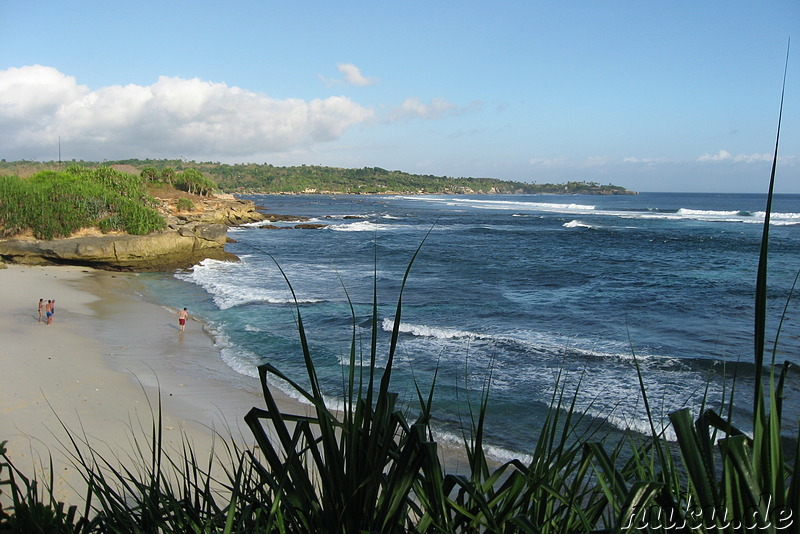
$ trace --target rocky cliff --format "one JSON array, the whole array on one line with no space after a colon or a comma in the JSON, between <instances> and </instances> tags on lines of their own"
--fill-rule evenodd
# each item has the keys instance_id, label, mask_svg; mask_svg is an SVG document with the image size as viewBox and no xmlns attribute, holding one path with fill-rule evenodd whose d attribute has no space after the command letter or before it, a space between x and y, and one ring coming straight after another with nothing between
<instances>
[{"instance_id":1,"label":"rocky cliff","mask_svg":"<svg viewBox=\"0 0 800 534\"><path fill-rule=\"evenodd\" d=\"M47 241L24 237L0 240L0 258L7 262L43 265L61 264L82 265L109 270L140 271L167 271L189 267L206 258L233 260L237 257L224 251L224 246L227 241L227 227L264 220L266 216L256 211L253 202L239 200L229 196L198 200L191 211L183 212L177 210L177 200L162 199L161 211L168 224L167 230L143 236L137 236L124 234L106 235L90 231L78 236Z\"/></svg>"}]
</instances>

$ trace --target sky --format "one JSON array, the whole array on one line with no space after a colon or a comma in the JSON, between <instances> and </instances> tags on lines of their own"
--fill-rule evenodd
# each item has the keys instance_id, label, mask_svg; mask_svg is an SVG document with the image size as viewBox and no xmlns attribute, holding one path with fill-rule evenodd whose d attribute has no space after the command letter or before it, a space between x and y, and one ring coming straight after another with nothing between
<instances>
[{"instance_id":1,"label":"sky","mask_svg":"<svg viewBox=\"0 0 800 534\"><path fill-rule=\"evenodd\" d=\"M800 193L800 0L588 1L315 1L101 1L1 0L0 5L0 159L50 161L60 158L93 161L154 158L282 165L325 165L351 168L372 167L454 177L487 177L541 183L581 180L620 185L637 191L766 192L776 140L787 45L789 50L776 186L777 192Z\"/></svg>"}]
</instances>

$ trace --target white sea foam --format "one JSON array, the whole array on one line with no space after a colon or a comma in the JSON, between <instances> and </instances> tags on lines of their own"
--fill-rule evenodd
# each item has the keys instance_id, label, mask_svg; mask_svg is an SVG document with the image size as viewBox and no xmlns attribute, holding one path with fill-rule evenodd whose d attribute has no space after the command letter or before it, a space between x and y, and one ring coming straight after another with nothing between
<instances>
[{"instance_id":1,"label":"white sea foam","mask_svg":"<svg viewBox=\"0 0 800 534\"><path fill-rule=\"evenodd\" d=\"M558 203L536 202L507 201L491 200L456 199L452 201L457 205L462 204L468 204L473 207L487 209L521 210L559 212L573 213L574 212L592 212L597 208L593 205L589 205L573 203Z\"/></svg>"},{"instance_id":2,"label":"white sea foam","mask_svg":"<svg viewBox=\"0 0 800 534\"><path fill-rule=\"evenodd\" d=\"M395 229L396 227L392 225L374 223L370 221L363 220L354 223L331 225L329 229L336 231L358 232L367 231L371 232L378 231L385 231Z\"/></svg>"},{"instance_id":3,"label":"white sea foam","mask_svg":"<svg viewBox=\"0 0 800 534\"><path fill-rule=\"evenodd\" d=\"M582 362L588 368L570 371L560 377L568 393L579 387L581 394L577 400L576 409L606 422L622 430L632 430L645 434L651 433L650 423L643 410L637 375L624 360L616 358L616 362L592 364L591 360ZM664 414L687 405L695 405L698 392L704 392L704 378L683 377L678 384L670 373L657 366L649 366L645 360L644 376L645 386L652 403L654 399ZM491 390L497 392L525 389L531 391L551 391L555 385L557 376L564 371L564 362L556 357L527 366L519 364L509 368L493 366ZM256 377L260 359L256 354L231 346L225 335L217 334L216 340L226 364L240 374ZM492 337L461 330L401 324L401 332L441 341ZM487 454L498 461L505 461L515 458L528 462L531 458L523 453L496 446L488 445ZM674 440L675 436L665 416L656 414L653 421L657 432L664 431L665 438ZM295 390L272 376L269 382L290 396L302 401ZM475 354L470 354L475 372L470 380L484 380L480 366L487 363L474 361ZM457 444L461 439L451 433L439 432L436 438ZM330 408L342 408L341 400L332 397L324 399ZM395 323L388 318L383 321L383 329L390 331ZM512 336L499 336L493 339L511 340ZM406 363L413 366L413 359ZM348 361L340 361L345 366ZM715 394L712 388L711 397Z\"/></svg>"},{"instance_id":4,"label":"white sea foam","mask_svg":"<svg viewBox=\"0 0 800 534\"><path fill-rule=\"evenodd\" d=\"M258 366L263 363L263 358L254 352L242 348L233 344L225 333L214 326L209 325L208 331L214 340L215 346L219 349L221 358L226 365L238 374L254 378L259 378ZM267 379L269 384L296 401L303 404L311 404L308 400L299 393L288 383L272 374L268 374ZM331 409L339 409L342 403L339 399L325 397L325 403ZM249 331L261 331L257 329L244 328Z\"/></svg>"},{"instance_id":5,"label":"white sea foam","mask_svg":"<svg viewBox=\"0 0 800 534\"><path fill-rule=\"evenodd\" d=\"M276 221L268 220L242 224L237 228L240 232L251 228L260 228L268 226L278 226L291 228L299 224L328 224L329 221L317 218L312 218L305 220L280 220Z\"/></svg>"},{"instance_id":6,"label":"white sea foam","mask_svg":"<svg viewBox=\"0 0 800 534\"><path fill-rule=\"evenodd\" d=\"M576 410L606 422L622 430L632 430L645 434L651 433L650 422L644 409L638 376L630 363L620 362L614 365L589 365L585 368L560 376L570 400L573 392L578 390L580 394L575 400ZM667 414L682 407L700 405L706 383L703 377L684 376L680 382L671 381L669 373L661 371L658 367L645 364L642 373L644 384L651 405L658 408L653 414L653 423L658 433L663 430L666 438L674 440L675 436L669 427ZM555 386L552 377L564 368L552 368L540 369L517 369L513 381L527 385L531 391L537 390L552 391ZM712 404L721 394L711 386L708 399ZM495 373L502 373L502 369L497 369Z\"/></svg>"},{"instance_id":7,"label":"white sea foam","mask_svg":"<svg viewBox=\"0 0 800 534\"><path fill-rule=\"evenodd\" d=\"M800 224L800 213L772 213L770 217L770 224L777 226L787 226ZM765 212L754 212L753 216L758 218L759 222L763 223L764 218L766 214Z\"/></svg>"},{"instance_id":8,"label":"white sea foam","mask_svg":"<svg viewBox=\"0 0 800 534\"><path fill-rule=\"evenodd\" d=\"M560 354L568 353L576 357L591 359L603 359L630 362L635 359L628 345L607 340L602 343L604 350L598 350L598 340L583 340L560 335L527 330L497 334L480 333L444 327L436 327L401 322L398 332L420 337L441 340L477 340L514 345L537 353ZM636 352L635 358L641 362L652 361L662 366L673 365L677 360L673 358L655 355L644 352ZM390 318L383 318L382 329L387 332L392 332L395 322Z\"/></svg>"},{"instance_id":9,"label":"white sea foam","mask_svg":"<svg viewBox=\"0 0 800 534\"><path fill-rule=\"evenodd\" d=\"M740 215L740 211L728 211L706 210L699 210L693 209L681 208L676 212L680 216L709 217L728 217Z\"/></svg>"},{"instance_id":10,"label":"white sea foam","mask_svg":"<svg viewBox=\"0 0 800 534\"><path fill-rule=\"evenodd\" d=\"M515 451L502 447L484 443L483 449L489 459L502 463L510 461L515 459L527 464L533 460L532 455L519 451ZM433 435L436 442L454 450L463 450L464 442L464 438L462 435L440 429L436 427L434 422L433 427Z\"/></svg>"},{"instance_id":11,"label":"white sea foam","mask_svg":"<svg viewBox=\"0 0 800 534\"><path fill-rule=\"evenodd\" d=\"M551 391L560 373L572 369L560 377L569 392L579 387L581 393L576 404L578 410L605 421L621 429L649 433L650 425L642 408L638 377L633 367L633 355L621 345L610 352L578 347L575 343L590 344L585 340L568 340L564 337L532 332L507 333L500 335L489 335L454 329L402 323L398 331L421 338L417 356L411 356L408 365L414 366L414 358L436 353L439 358L458 359L465 357L463 353L452 350L443 350L427 344L457 343L470 344L470 340L478 339L498 344L492 348L471 348L469 354L472 380L482 380L487 369L492 369L492 391L503 392L516 398L521 390L536 391ZM645 387L651 400L656 399L665 414L685 406L699 403L698 392L704 392L706 383L703 377L683 377L680 382L674 382L673 358L638 353L636 357L644 370ZM530 364L517 360L513 366L501 365L503 357L517 357L502 347L506 342L526 347L518 354L526 354ZM659 433L663 428L667 439L675 439L666 417L654 415L654 424ZM383 330L391 331L395 322L387 318L382 323ZM511 453L499 449L491 454L500 459ZM712 387L709 398L717 394Z\"/></svg>"},{"instance_id":12,"label":"white sea foam","mask_svg":"<svg viewBox=\"0 0 800 534\"><path fill-rule=\"evenodd\" d=\"M198 277L195 281L213 296L213 300L219 309L223 310L242 305L261 302L273 304L285 304L294 303L288 290L271 290L243 285L235 282L231 283L216 279ZM305 302L319 302L314 299L310 299Z\"/></svg>"},{"instance_id":13,"label":"white sea foam","mask_svg":"<svg viewBox=\"0 0 800 534\"><path fill-rule=\"evenodd\" d=\"M764 224L765 212L722 211L718 210L703 210L680 208L675 213L661 212L626 212L602 211L596 214L601 215L611 215L627 219L675 220L691 220L705 222L726 222L752 224ZM771 225L779 226L800 225L800 213L772 213L770 220Z\"/></svg>"},{"instance_id":14,"label":"white sea foam","mask_svg":"<svg viewBox=\"0 0 800 534\"><path fill-rule=\"evenodd\" d=\"M276 283L276 289L269 289L247 282L246 264L207 259L194 267L192 271L176 273L176 277L182 280L193 283L203 288L211 295L216 306L222 310L251 303L290 304L294 303L291 293L281 284ZM310 298L297 300L301 303L312 303L321 302L321 299Z\"/></svg>"},{"instance_id":15,"label":"white sea foam","mask_svg":"<svg viewBox=\"0 0 800 534\"><path fill-rule=\"evenodd\" d=\"M422 337L430 337L438 339L475 338L486 339L488 336L483 335L461 330L437 327L432 327L421 325L410 324L401 322L399 329L400 332ZM394 328L395 320L388 318L384 318L382 325L383 331L391 332Z\"/></svg>"},{"instance_id":16,"label":"white sea foam","mask_svg":"<svg viewBox=\"0 0 800 534\"><path fill-rule=\"evenodd\" d=\"M579 220L575 219L576 220L573 220L563 224L562 226L566 228L594 228L594 226L585 223Z\"/></svg>"},{"instance_id":17,"label":"white sea foam","mask_svg":"<svg viewBox=\"0 0 800 534\"><path fill-rule=\"evenodd\" d=\"M787 213L773 212L770 217L774 219L789 220L800 220L800 213ZM759 217L763 219L767 213L763 212L754 212L753 215Z\"/></svg>"},{"instance_id":18,"label":"white sea foam","mask_svg":"<svg viewBox=\"0 0 800 534\"><path fill-rule=\"evenodd\" d=\"M729 210L708 210L689 208L680 208L674 212L660 211L642 209L641 211L624 211L600 208L594 205L571 203L557 203L510 200L490 200L462 198L420 196L422 197L403 197L407 200L421 201L445 204L449 206L462 206L481 209L515 210L514 216L522 216L526 211L550 212L568 214L578 214L589 213L600 216L617 217L627 219L673 220L692 220L708 222L732 222L758 224L763 224L764 212L757 211L753 212ZM800 213L771 213L771 225L782 226L800 224Z\"/></svg>"},{"instance_id":19,"label":"white sea foam","mask_svg":"<svg viewBox=\"0 0 800 534\"><path fill-rule=\"evenodd\" d=\"M436 226L432 228L430 225L418 225L396 224L376 223L369 221L364 220L352 223L346 223L331 225L326 228L336 231L355 232L373 232L377 231L381 232L392 231L417 232L426 232L432 229L433 231L452 230L452 226L446 228L443 226Z\"/></svg>"},{"instance_id":20,"label":"white sea foam","mask_svg":"<svg viewBox=\"0 0 800 534\"><path fill-rule=\"evenodd\" d=\"M248 223L244 223L237 226L239 227L233 227L238 229L249 228L256 228L264 226L271 224L273 224L273 221L269 221L265 220L266 221L257 221Z\"/></svg>"},{"instance_id":21,"label":"white sea foam","mask_svg":"<svg viewBox=\"0 0 800 534\"><path fill-rule=\"evenodd\" d=\"M657 434L661 434L666 439L670 441L677 441L677 436L667 417L654 420L652 428L647 419L635 416L624 416L613 414L604 414L600 413L594 415L599 418L603 419L617 428L621 430L632 430L641 434L647 435L651 435L654 427Z\"/></svg>"},{"instance_id":22,"label":"white sea foam","mask_svg":"<svg viewBox=\"0 0 800 534\"><path fill-rule=\"evenodd\" d=\"M523 384L524 390L551 392L557 387L556 378L561 372L561 383L567 396L565 400L567 404L573 403L572 394L577 388L580 393L575 400L575 410L625 431L630 430L647 435L652 431L650 422L644 410L636 372L625 372L601 367L563 374L563 368L533 368L515 367L513 376L506 377L509 383ZM676 437L666 414L689 405L698 405L700 401L695 394L704 391L702 379L684 381L680 384L660 385L659 379L645 378L645 386L652 405L655 400L658 411L653 413L653 427L667 439L674 441ZM516 458L529 462L528 451L516 451L496 446L489 446L486 453L498 461L507 461ZM499 394L515 396L519 395L519 388L515 393L503 387L504 368L496 366L493 371L490 391ZM437 440L457 446L461 440L457 435L439 430L436 434ZM546 396L538 400L546 403L550 399ZM720 392L710 391L712 397Z\"/></svg>"},{"instance_id":23,"label":"white sea foam","mask_svg":"<svg viewBox=\"0 0 800 534\"><path fill-rule=\"evenodd\" d=\"M771 219L770 221L770 225L779 226L789 226L800 225L800 221L787 221L775 220ZM763 225L763 220L762 223Z\"/></svg>"},{"instance_id":24,"label":"white sea foam","mask_svg":"<svg viewBox=\"0 0 800 534\"><path fill-rule=\"evenodd\" d=\"M236 372L242 375L256 378L259 376L257 367L260 362L260 358L255 354L240 347L233 344L228 336L214 325L208 325L206 330L211 336L220 353L222 359L226 365Z\"/></svg>"}]
</instances>

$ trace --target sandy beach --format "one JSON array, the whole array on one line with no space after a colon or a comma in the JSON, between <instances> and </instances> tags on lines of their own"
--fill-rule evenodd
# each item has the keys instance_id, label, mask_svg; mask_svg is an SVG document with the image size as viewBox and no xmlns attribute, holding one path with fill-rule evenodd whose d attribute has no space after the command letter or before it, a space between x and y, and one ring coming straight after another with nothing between
<instances>
[{"instance_id":1,"label":"sandy beach","mask_svg":"<svg viewBox=\"0 0 800 534\"><path fill-rule=\"evenodd\" d=\"M0 383L0 441L7 441L8 457L27 477L34 474L45 485L49 478L50 457L53 463L53 494L57 500L76 505L84 502L86 485L72 458L75 451L69 436L78 439L81 450L93 449L110 462L132 466L143 464L137 447L147 446L159 400L161 404L162 451L176 459L182 457L183 443L188 443L198 458L207 459L212 453L223 461L227 458L221 439L249 448L254 446L252 435L242 418L252 407L265 407L258 378L241 376L227 366L203 324L190 316L185 333L180 332L177 315L182 303L166 308L146 301L141 295L137 274L108 272L73 266L49 267L12 265L0 270ZM52 324L38 323L38 298L55 299L56 312ZM311 408L276 392L282 411L307 415ZM440 444L447 467L458 471L463 462L459 450ZM0 496L7 507L8 494Z\"/></svg>"},{"instance_id":2,"label":"sandy beach","mask_svg":"<svg viewBox=\"0 0 800 534\"><path fill-rule=\"evenodd\" d=\"M205 332L201 323L190 318L184 334L179 329L175 312L137 298L136 275L97 271L80 267L42 267L11 265L0 271L0 339L0 377L0 441L7 441L8 456L25 474L46 473L50 454L54 463L54 492L57 498L73 504L82 500L84 484L69 455L73 450L63 423L73 435L88 441L95 450L123 460L135 456L131 436L150 429L160 396L162 404L163 449L180 450L184 438L201 457L207 457L217 440L215 433L248 443L251 436L242 418L252 406L264 407L258 379L240 380L233 384L224 378L234 373L223 363L211 337ZM38 322L38 298L55 299L56 311L52 325ZM295 402L292 411L303 410Z\"/></svg>"}]
</instances>

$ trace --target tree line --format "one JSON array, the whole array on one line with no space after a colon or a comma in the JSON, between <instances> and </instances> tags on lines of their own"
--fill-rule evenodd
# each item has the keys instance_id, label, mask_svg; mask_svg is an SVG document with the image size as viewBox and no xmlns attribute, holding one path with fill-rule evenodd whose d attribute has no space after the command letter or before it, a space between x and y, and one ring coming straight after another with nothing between
<instances>
[{"instance_id":1,"label":"tree line","mask_svg":"<svg viewBox=\"0 0 800 534\"><path fill-rule=\"evenodd\" d=\"M626 188L609 184L603 185L593 181L577 180L562 183L530 183L489 178L454 177L409 173L397 170L387 170L379 167L345 168L312 165L284 166L251 163L227 164L216 162L199 162L176 159L128 159L105 162L101 165L129 165L139 170L145 180L170 182L187 191L203 195L214 189L227 192L267 193L338 193L387 194L394 193L457 194L461 193L492 194L632 194ZM41 168L52 168L55 162L46 163L2 161L0 165L0 172L8 173L7 169L17 169L26 165L37 165ZM98 166L98 162L72 162L84 166Z\"/></svg>"}]
</instances>

